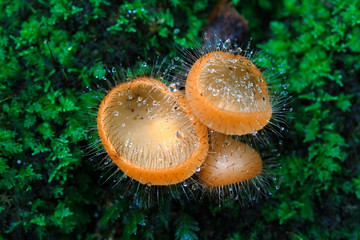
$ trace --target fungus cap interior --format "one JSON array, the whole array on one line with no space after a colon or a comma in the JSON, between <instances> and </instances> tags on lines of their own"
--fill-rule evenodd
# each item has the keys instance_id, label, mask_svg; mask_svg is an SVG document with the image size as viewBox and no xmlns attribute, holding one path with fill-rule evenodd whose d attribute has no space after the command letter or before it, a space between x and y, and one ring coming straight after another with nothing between
<instances>
[{"instance_id":1,"label":"fungus cap interior","mask_svg":"<svg viewBox=\"0 0 360 240\"><path fill-rule=\"evenodd\" d=\"M129 83L117 88L108 101L108 105L105 111L104 124L106 130L110 141L119 154L133 163L142 167L154 169L162 169L171 167L180 164L190 157L197 145L197 138L195 132L194 126L189 120L188 116L177 102L174 96L170 94L165 85L158 86L153 84L137 83Z\"/></svg>"},{"instance_id":2,"label":"fungus cap interior","mask_svg":"<svg viewBox=\"0 0 360 240\"><path fill-rule=\"evenodd\" d=\"M242 112L246 113L267 111L271 106L267 90L267 86L261 71L250 61L244 57L225 52L215 52L209 54L201 72L200 81L202 92L209 100L213 104L221 109L236 112Z\"/></svg>"}]
</instances>

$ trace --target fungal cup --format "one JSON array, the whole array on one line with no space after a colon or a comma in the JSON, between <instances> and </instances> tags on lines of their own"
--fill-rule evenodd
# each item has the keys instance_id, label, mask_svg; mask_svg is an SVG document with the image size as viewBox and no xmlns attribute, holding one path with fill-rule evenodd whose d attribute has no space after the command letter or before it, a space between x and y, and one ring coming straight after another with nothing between
<instances>
[{"instance_id":1,"label":"fungal cup","mask_svg":"<svg viewBox=\"0 0 360 240\"><path fill-rule=\"evenodd\" d=\"M204 161L208 150L208 142L207 129L191 113L183 95L179 92L171 92L165 84L149 77L140 77L130 81L119 84L109 92L103 100L98 111L97 126L100 138L107 152L114 163L128 176L144 184L157 185L169 185L179 183L192 176Z\"/></svg>"},{"instance_id":2,"label":"fungal cup","mask_svg":"<svg viewBox=\"0 0 360 240\"><path fill-rule=\"evenodd\" d=\"M261 72L250 60L243 56L227 52L215 51L202 56L192 65L187 77L185 88L186 88L186 98L193 112L199 119L204 124L211 129L225 134L238 135L250 134L263 128L268 124L272 115L272 107L266 82Z\"/></svg>"}]
</instances>

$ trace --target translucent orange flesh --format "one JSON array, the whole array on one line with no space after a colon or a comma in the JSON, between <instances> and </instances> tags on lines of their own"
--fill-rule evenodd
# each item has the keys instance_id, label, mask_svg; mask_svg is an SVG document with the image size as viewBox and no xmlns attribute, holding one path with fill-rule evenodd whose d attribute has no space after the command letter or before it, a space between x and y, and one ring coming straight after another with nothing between
<instances>
[{"instance_id":1,"label":"translucent orange flesh","mask_svg":"<svg viewBox=\"0 0 360 240\"><path fill-rule=\"evenodd\" d=\"M144 184L159 185L175 184L185 180L195 173L196 169L203 163L208 151L208 145L207 128L198 121L190 111L183 95L177 92L173 93L160 81L146 77L140 77L132 81L120 84L111 90L103 100L98 111L97 124L100 138L107 152L116 165L128 176Z\"/></svg>"},{"instance_id":2,"label":"translucent orange flesh","mask_svg":"<svg viewBox=\"0 0 360 240\"><path fill-rule=\"evenodd\" d=\"M219 133L214 133L211 137L210 147L208 156L198 175L199 181L210 187L216 187L239 183L257 176L262 172L262 161L260 156L256 150L244 143L235 140L229 136Z\"/></svg>"},{"instance_id":3,"label":"translucent orange flesh","mask_svg":"<svg viewBox=\"0 0 360 240\"><path fill-rule=\"evenodd\" d=\"M269 123L272 113L272 107L269 97L267 85L261 72L253 63L243 56L233 54L226 52L212 52L203 56L194 63L189 72L186 82L186 98L192 111L199 119L204 124L211 129L225 134L238 135L242 135L252 133L261 129Z\"/></svg>"}]
</instances>

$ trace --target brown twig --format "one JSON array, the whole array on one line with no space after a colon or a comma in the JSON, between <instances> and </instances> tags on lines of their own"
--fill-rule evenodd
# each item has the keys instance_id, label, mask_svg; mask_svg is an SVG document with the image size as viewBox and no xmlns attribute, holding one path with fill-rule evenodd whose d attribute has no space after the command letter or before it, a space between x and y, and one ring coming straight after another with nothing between
<instances>
[{"instance_id":1,"label":"brown twig","mask_svg":"<svg viewBox=\"0 0 360 240\"><path fill-rule=\"evenodd\" d=\"M60 70L63 74L65 78L65 83L67 86L69 81L67 76L63 68L62 68L58 65L55 63L55 60L51 49L49 45L47 40L45 40L44 43L48 47L51 57L54 68Z\"/></svg>"}]
</instances>

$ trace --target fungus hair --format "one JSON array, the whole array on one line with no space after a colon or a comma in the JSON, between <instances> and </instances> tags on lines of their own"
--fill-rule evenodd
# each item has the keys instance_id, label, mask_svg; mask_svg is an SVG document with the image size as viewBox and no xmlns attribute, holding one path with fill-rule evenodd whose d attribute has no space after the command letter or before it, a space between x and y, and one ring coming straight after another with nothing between
<instances>
[{"instance_id":1,"label":"fungus hair","mask_svg":"<svg viewBox=\"0 0 360 240\"><path fill-rule=\"evenodd\" d=\"M214 34L214 36L204 36L205 44L195 43L198 47L191 49L186 49L179 47L182 57L179 65L179 74L176 80L181 86L185 86L186 97L193 112L203 124L215 131L231 135L239 135L252 134L265 143L271 132L280 137L283 130L288 128L288 123L283 119L286 113L291 111L289 105L291 98L287 95L286 84L282 82L284 70L281 64L275 64L271 57L263 51L251 50L250 41L244 49L229 40L223 41ZM257 135L258 130L262 133Z\"/></svg>"}]
</instances>

